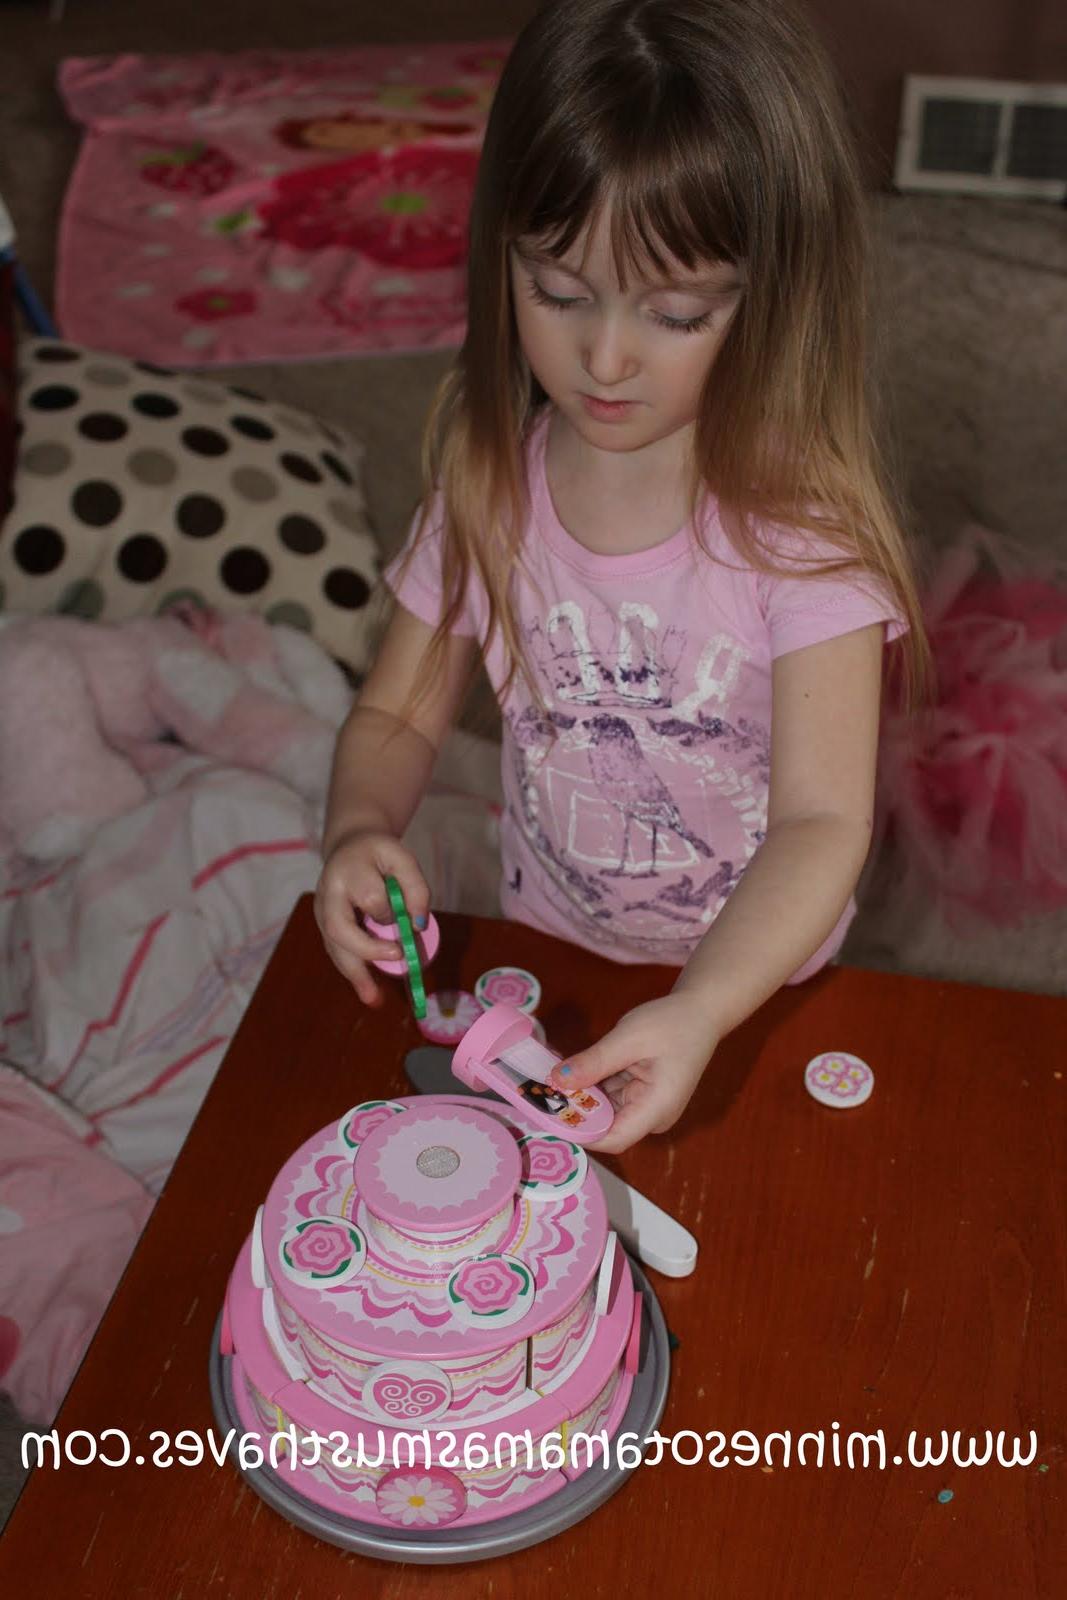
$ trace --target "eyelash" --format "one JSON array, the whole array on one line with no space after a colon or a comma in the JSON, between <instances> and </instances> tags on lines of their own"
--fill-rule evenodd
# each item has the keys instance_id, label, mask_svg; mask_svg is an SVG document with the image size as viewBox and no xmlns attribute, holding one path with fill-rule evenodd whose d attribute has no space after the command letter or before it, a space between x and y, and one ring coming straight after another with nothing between
<instances>
[{"instance_id":1,"label":"eyelash","mask_svg":"<svg viewBox=\"0 0 1067 1600\"><path fill-rule=\"evenodd\" d=\"M657 312L652 312L653 319L661 326L671 331L686 334L696 333L706 329L712 318L712 313L708 312L698 317L682 320L668 318ZM531 277L528 281L528 286L531 297L536 303L561 312L568 311L577 301L553 296L548 293Z\"/></svg>"}]
</instances>

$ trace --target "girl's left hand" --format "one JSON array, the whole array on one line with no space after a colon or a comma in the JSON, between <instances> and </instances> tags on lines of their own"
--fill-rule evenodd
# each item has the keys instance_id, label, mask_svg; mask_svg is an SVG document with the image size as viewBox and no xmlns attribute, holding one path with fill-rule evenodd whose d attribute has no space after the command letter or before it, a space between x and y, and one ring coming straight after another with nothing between
<instances>
[{"instance_id":1,"label":"girl's left hand","mask_svg":"<svg viewBox=\"0 0 1067 1600\"><path fill-rule=\"evenodd\" d=\"M592 1151L614 1154L626 1150L649 1132L665 1132L683 1113L721 1036L705 997L703 1003L694 993L680 990L632 1009L595 1045L571 1056L552 1071L552 1086L570 1091L597 1083L615 1106L615 1122L603 1139L586 1147Z\"/></svg>"}]
</instances>

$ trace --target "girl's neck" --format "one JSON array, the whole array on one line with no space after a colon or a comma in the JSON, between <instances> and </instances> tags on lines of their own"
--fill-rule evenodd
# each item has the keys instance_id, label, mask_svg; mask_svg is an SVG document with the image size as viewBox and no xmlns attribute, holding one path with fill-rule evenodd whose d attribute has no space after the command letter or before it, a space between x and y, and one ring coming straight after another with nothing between
<instances>
[{"instance_id":1,"label":"girl's neck","mask_svg":"<svg viewBox=\"0 0 1067 1600\"><path fill-rule=\"evenodd\" d=\"M587 443L555 407L550 408L545 449L545 480L558 518L571 537L595 554L626 555L652 548L670 539L687 521L686 483L692 427L687 427L633 451L605 451Z\"/></svg>"}]
</instances>

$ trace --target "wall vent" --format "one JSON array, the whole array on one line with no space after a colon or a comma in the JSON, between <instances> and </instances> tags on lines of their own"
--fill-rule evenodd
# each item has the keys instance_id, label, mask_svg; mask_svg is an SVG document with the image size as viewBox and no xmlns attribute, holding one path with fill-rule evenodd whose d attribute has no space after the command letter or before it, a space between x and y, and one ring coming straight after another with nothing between
<instances>
[{"instance_id":1,"label":"wall vent","mask_svg":"<svg viewBox=\"0 0 1067 1600\"><path fill-rule=\"evenodd\" d=\"M905 81L894 178L899 190L953 192L1056 201L1067 201L1067 85L1044 84L950 77L908 76Z\"/></svg>"}]
</instances>

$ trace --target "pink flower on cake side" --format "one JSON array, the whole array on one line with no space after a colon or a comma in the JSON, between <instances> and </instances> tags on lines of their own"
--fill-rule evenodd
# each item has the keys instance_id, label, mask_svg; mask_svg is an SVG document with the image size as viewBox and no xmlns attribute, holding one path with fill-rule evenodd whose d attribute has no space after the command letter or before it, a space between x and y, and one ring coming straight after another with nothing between
<instances>
[{"instance_id":1,"label":"pink flower on cake side","mask_svg":"<svg viewBox=\"0 0 1067 1600\"><path fill-rule=\"evenodd\" d=\"M396 1470L383 1477L376 1489L376 1505L379 1512L390 1521L402 1526L439 1526L455 1521L466 1510L466 1491L458 1478L444 1468L433 1466L422 1471Z\"/></svg>"},{"instance_id":2,"label":"pink flower on cake side","mask_svg":"<svg viewBox=\"0 0 1067 1600\"><path fill-rule=\"evenodd\" d=\"M365 1259L366 1245L360 1230L342 1219L317 1217L300 1223L286 1235L281 1244L281 1258L288 1275L299 1281L318 1283L335 1283L357 1272Z\"/></svg>"},{"instance_id":3,"label":"pink flower on cake side","mask_svg":"<svg viewBox=\"0 0 1067 1600\"><path fill-rule=\"evenodd\" d=\"M499 1324L512 1322L525 1315L533 1301L534 1292L533 1275L524 1263L515 1258L496 1252L488 1252L464 1262L450 1275L447 1288L448 1298L454 1312L463 1320L478 1322L489 1319Z\"/></svg>"}]
</instances>

